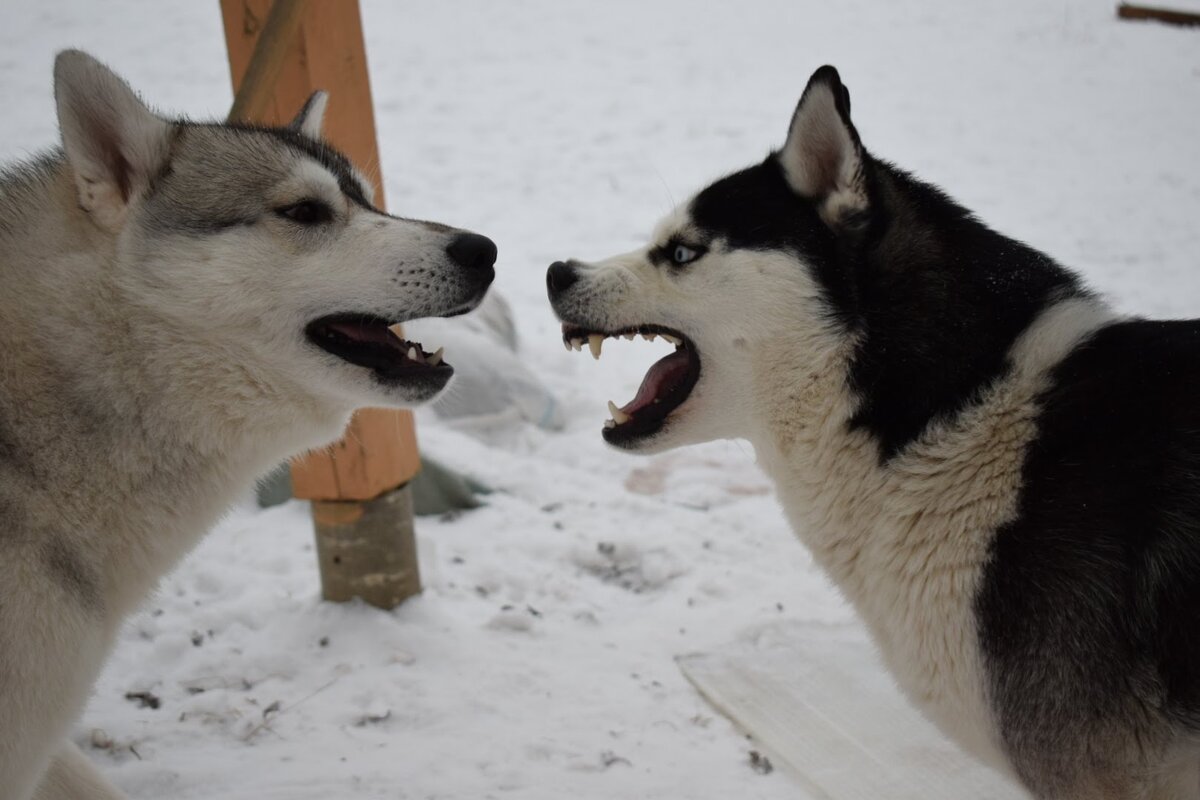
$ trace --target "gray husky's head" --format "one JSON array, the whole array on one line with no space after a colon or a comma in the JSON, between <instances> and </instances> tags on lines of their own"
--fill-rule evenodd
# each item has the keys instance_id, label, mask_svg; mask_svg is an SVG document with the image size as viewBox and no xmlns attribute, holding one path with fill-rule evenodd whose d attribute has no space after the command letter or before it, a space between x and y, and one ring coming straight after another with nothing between
<instances>
[{"instance_id":1,"label":"gray husky's head","mask_svg":"<svg viewBox=\"0 0 1200 800\"><path fill-rule=\"evenodd\" d=\"M763 401L763 376L778 368L815 370L835 352L843 352L849 337L837 314L838 278L821 274L843 233L854 230L867 205L862 146L849 119L849 98L832 67L813 75L795 112L785 145L762 163L711 184L660 222L648 246L598 262L556 262L546 275L551 303L563 323L563 340L577 349L590 342L595 353L605 337L635 334L661 336L676 346L676 351L652 366L634 400L613 410L602 434L609 443L628 450L653 451L711 439L751 436L748 426Z\"/></svg>"},{"instance_id":2,"label":"gray husky's head","mask_svg":"<svg viewBox=\"0 0 1200 800\"><path fill-rule=\"evenodd\" d=\"M318 92L286 129L164 120L150 111L123 80L86 54L70 50L59 55L55 68L55 92L65 153L73 173L78 203L92 221L98 248L111 249L111 285L128 301L159 320L158 328L173 337L203 341L222 358L226 371L296 388L343 405L411 404L428 399L445 386L453 371L440 357L394 335L388 327L413 318L461 314L477 306L494 277L495 246L485 237L441 225L387 215L372 205L372 187L345 158L319 139L326 97Z\"/></svg>"}]
</instances>

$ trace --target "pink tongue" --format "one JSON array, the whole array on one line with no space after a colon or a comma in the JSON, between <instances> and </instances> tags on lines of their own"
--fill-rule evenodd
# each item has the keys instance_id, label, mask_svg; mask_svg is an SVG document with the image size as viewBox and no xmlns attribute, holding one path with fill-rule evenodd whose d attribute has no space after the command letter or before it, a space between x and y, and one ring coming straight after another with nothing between
<instances>
[{"instance_id":1,"label":"pink tongue","mask_svg":"<svg viewBox=\"0 0 1200 800\"><path fill-rule=\"evenodd\" d=\"M391 344L398 341L390 331L380 326L370 326L349 322L331 323L330 327L353 341L362 342L369 342L379 344Z\"/></svg>"},{"instance_id":2,"label":"pink tongue","mask_svg":"<svg viewBox=\"0 0 1200 800\"><path fill-rule=\"evenodd\" d=\"M651 405L656 397L661 397L685 377L689 367L689 356L685 351L679 350L655 363L650 369L644 379L635 398L620 410L627 414L633 415Z\"/></svg>"}]
</instances>

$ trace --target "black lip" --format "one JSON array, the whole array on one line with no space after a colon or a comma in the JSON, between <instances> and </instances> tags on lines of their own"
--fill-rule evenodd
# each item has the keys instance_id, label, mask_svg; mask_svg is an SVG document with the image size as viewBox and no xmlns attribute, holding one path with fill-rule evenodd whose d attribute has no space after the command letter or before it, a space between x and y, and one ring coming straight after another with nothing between
<instances>
[{"instance_id":1,"label":"black lip","mask_svg":"<svg viewBox=\"0 0 1200 800\"><path fill-rule=\"evenodd\" d=\"M683 349L689 353L689 369L681 382L676 385L656 404L639 412L627 422L616 426L602 428L602 436L606 442L615 446L626 446L659 433L665 426L669 416L686 402L698 382L701 370L701 360L698 350L692 340L680 331L661 325L647 324L612 330L597 329L564 321L562 331L564 341L569 342L573 338L586 339L591 333L606 336L622 336L626 334L642 334L671 335L681 340Z\"/></svg>"},{"instance_id":2,"label":"black lip","mask_svg":"<svg viewBox=\"0 0 1200 800\"><path fill-rule=\"evenodd\" d=\"M406 354L409 347L417 347L423 357L427 356L420 343L397 338L387 330L394 322L374 315L357 313L339 313L321 317L308 323L305 328L306 338L315 346L351 364L372 370L379 381L388 384L417 381L446 383L453 374L453 367L444 361L436 366L419 363L408 358ZM360 341L347 338L332 328L336 325L359 326L375 335L378 340Z\"/></svg>"}]
</instances>

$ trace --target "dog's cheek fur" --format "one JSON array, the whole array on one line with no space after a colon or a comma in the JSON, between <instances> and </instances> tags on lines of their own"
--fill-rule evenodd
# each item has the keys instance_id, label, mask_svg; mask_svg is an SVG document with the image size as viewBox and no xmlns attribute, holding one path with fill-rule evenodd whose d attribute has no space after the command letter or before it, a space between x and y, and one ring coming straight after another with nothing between
<instances>
[{"instance_id":1,"label":"dog's cheek fur","mask_svg":"<svg viewBox=\"0 0 1200 800\"><path fill-rule=\"evenodd\" d=\"M656 226L654 241L665 242L683 230L704 240L708 252L691 265L656 264L644 248L591 264L574 263L580 276L570 291L553 299L558 314L605 330L646 324L658 324L677 329L696 344L701 364L700 379L686 402L655 435L622 443L620 449L647 454L718 439L751 436L754 424L756 374L773 369L775 350L782 349L791 358L812 355L812 369L821 368L823 354L840 347L851 335L831 294L848 292L845 281L832 274L833 240L813 210L795 197L774 159L724 179L673 211Z\"/></svg>"},{"instance_id":2,"label":"dog's cheek fur","mask_svg":"<svg viewBox=\"0 0 1200 800\"><path fill-rule=\"evenodd\" d=\"M435 315L470 301L479 289L459 267L447 263L444 246L452 235L424 224L351 209L348 222L332 223L326 231L292 231L286 221L268 215L251 224L230 226L208 232L168 230L155 221L152 197L150 207L133 219L130 228L145 223L140 231L129 231L118 278L131 295L153 299L156 313L168 316L173 335L206 341L226 353L263 384L279 381L296 384L308 393L330 394L330 369L339 371L337 385L356 405L385 402L418 403L437 391L419 384L381 387L366 370L336 362L316 349L304 338L304 327L311 320L330 313L363 310L397 321Z\"/></svg>"},{"instance_id":3,"label":"dog's cheek fur","mask_svg":"<svg viewBox=\"0 0 1200 800\"><path fill-rule=\"evenodd\" d=\"M676 277L680 328L695 340L701 359L701 377L694 393L667 434L677 444L704 442L719 438L752 437L758 422L760 376L780 366L780 354L786 354L786 364L800 364L806 373L826 368L824 354L841 348L849 334L839 323L822 287L816 282L811 267L783 250L729 250L723 245L697 265L695 274L683 272Z\"/></svg>"}]
</instances>

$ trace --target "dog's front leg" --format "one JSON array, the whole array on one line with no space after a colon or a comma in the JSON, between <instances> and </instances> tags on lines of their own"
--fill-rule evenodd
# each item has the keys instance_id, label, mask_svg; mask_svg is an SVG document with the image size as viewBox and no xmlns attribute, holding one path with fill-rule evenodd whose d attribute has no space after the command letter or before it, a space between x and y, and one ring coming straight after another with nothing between
<instances>
[{"instance_id":1,"label":"dog's front leg","mask_svg":"<svg viewBox=\"0 0 1200 800\"><path fill-rule=\"evenodd\" d=\"M0 518L0 800L30 800L35 797L92 797L88 795L35 794L47 779L51 786L72 786L72 768L83 758L80 753L61 750L62 742L84 706L92 684L108 650L114 626L105 621L102 601L75 576L86 574L82 557L69 551L66 544L43 537L5 548L3 523ZM80 779L74 785L89 786Z\"/></svg>"},{"instance_id":2,"label":"dog's front leg","mask_svg":"<svg viewBox=\"0 0 1200 800\"><path fill-rule=\"evenodd\" d=\"M72 742L64 742L55 756L34 796L34 800L127 800L127 796L108 782L84 754Z\"/></svg>"}]
</instances>

